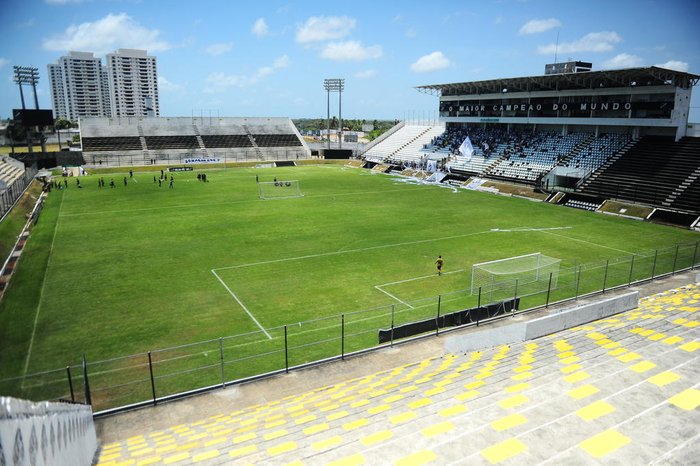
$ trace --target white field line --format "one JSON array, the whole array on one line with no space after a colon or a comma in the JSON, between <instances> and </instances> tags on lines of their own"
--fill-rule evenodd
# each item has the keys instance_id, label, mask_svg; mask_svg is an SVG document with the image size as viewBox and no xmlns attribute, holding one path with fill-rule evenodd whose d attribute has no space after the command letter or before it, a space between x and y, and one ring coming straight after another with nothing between
<instances>
[{"instance_id":1,"label":"white field line","mask_svg":"<svg viewBox=\"0 0 700 466\"><path fill-rule=\"evenodd\" d=\"M394 295L384 290L378 285L374 287L379 291L385 294L391 298L406 306L411 309L415 309L413 306L406 302L400 299Z\"/></svg>"},{"instance_id":2,"label":"white field line","mask_svg":"<svg viewBox=\"0 0 700 466\"><path fill-rule=\"evenodd\" d=\"M570 237L563 235L551 232L552 231L540 230L547 234L567 239L568 240L580 242L601 248L603 248L620 252L627 254L634 254L631 252L615 248L584 240Z\"/></svg>"},{"instance_id":3,"label":"white field line","mask_svg":"<svg viewBox=\"0 0 700 466\"><path fill-rule=\"evenodd\" d=\"M375 287L381 287L410 282L424 279L429 278L434 278L437 274L432 274L430 275L422 276L391 282L379 285L375 285ZM453 271L447 272L442 273L442 275L447 275L455 273L466 272L466 268Z\"/></svg>"},{"instance_id":4,"label":"white field line","mask_svg":"<svg viewBox=\"0 0 700 466\"><path fill-rule=\"evenodd\" d=\"M285 262L331 256L345 254L370 251L373 250L390 248L427 243L467 237L488 233L491 231L482 231L478 232L436 238L397 243L388 244L359 248L307 255L262 261L231 266L220 267L212 269L216 271L223 270L243 268Z\"/></svg>"},{"instance_id":5,"label":"white field line","mask_svg":"<svg viewBox=\"0 0 700 466\"><path fill-rule=\"evenodd\" d=\"M243 303L232 291L213 269L211 271L217 279L224 287L228 292L261 330L267 337L268 339L272 339L271 335L265 329L258 321L249 310Z\"/></svg>"},{"instance_id":6,"label":"white field line","mask_svg":"<svg viewBox=\"0 0 700 466\"><path fill-rule=\"evenodd\" d=\"M53 254L55 240L63 202L63 197L62 195L57 216L47 262L46 268L42 282L34 321L31 336L24 367L23 377L26 377L33 346L39 316L43 300L45 285L49 271ZM22 383L24 385L24 378Z\"/></svg>"},{"instance_id":7,"label":"white field line","mask_svg":"<svg viewBox=\"0 0 700 466\"><path fill-rule=\"evenodd\" d=\"M379 285L375 285L374 288L383 293L387 295L391 298L405 305L411 309L415 309L413 306L385 290L381 287L387 286L425 279L435 277L435 273L430 275L416 277L387 283ZM446 275L455 273L464 272L466 269L462 269L443 273L442 275Z\"/></svg>"}]
</instances>

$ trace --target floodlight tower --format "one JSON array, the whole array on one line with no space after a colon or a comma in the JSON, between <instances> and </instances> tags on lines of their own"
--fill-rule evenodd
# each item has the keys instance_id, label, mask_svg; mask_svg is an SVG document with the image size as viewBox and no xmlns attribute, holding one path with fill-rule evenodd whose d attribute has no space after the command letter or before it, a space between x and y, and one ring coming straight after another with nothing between
<instances>
[{"instance_id":1,"label":"floodlight tower","mask_svg":"<svg viewBox=\"0 0 700 466\"><path fill-rule=\"evenodd\" d=\"M34 67L20 66L14 66L14 82L19 85L22 107L22 109L26 109L22 86L24 84L28 84L32 85L35 104L35 109L39 109L38 99L36 89L36 85L39 79L38 68Z\"/></svg>"},{"instance_id":2,"label":"floodlight tower","mask_svg":"<svg viewBox=\"0 0 700 466\"><path fill-rule=\"evenodd\" d=\"M340 131L339 134L339 149L342 148L342 92L344 89L344 79L340 78L328 78L324 80L324 88L327 92L327 111L328 149L330 149L330 92L339 92L339 119L338 123Z\"/></svg>"},{"instance_id":3,"label":"floodlight tower","mask_svg":"<svg viewBox=\"0 0 700 466\"><path fill-rule=\"evenodd\" d=\"M35 105L35 109L39 111L38 96L37 98L36 84L39 79L38 68L26 66L18 66L14 65L14 82L18 84L20 92L22 107L23 111L26 109L23 92L23 85L28 84L32 86ZM27 142L28 150L31 154L33 152L33 148L31 131L27 126ZM46 152L45 139L41 131L40 136L42 151Z\"/></svg>"}]
</instances>

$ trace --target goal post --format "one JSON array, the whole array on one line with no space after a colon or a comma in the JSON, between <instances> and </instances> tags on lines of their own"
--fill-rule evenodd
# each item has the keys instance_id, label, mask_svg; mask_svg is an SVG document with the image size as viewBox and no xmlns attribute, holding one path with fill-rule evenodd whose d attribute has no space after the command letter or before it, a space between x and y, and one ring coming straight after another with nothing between
<instances>
[{"instance_id":1,"label":"goal post","mask_svg":"<svg viewBox=\"0 0 700 466\"><path fill-rule=\"evenodd\" d=\"M297 180L281 180L283 181L263 182L258 182L259 196L260 199L279 199L304 197L300 187L300 182Z\"/></svg>"},{"instance_id":2,"label":"goal post","mask_svg":"<svg viewBox=\"0 0 700 466\"><path fill-rule=\"evenodd\" d=\"M550 275L552 289L556 288L561 260L538 253L530 254L497 260L472 265L471 295L478 294L481 287L481 296L491 300L505 299L509 297L513 297L516 291L519 296L544 291L549 285Z\"/></svg>"}]
</instances>

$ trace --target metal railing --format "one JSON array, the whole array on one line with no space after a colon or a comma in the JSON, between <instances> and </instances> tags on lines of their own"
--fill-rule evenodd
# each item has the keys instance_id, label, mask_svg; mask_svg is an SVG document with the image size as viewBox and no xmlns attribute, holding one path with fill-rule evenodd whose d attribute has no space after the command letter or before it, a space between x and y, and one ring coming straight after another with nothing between
<instances>
[{"instance_id":1,"label":"metal railing","mask_svg":"<svg viewBox=\"0 0 700 466\"><path fill-rule=\"evenodd\" d=\"M474 308L490 302L520 298L520 307L512 315L564 302L692 269L700 265L700 241L588 263L560 269L557 274L526 283L516 280L490 289L480 288L474 295L467 289L423 299L406 300L385 306L269 328L266 335L261 331L229 336L98 361L89 360L85 355L62 368L8 379L0 380L0 393L30 399L63 399L91 404L98 415L139 407L272 375L392 345L397 342L378 344L378 329L390 329L405 324L439 317L448 313ZM438 329L428 334L435 335L446 329ZM471 325L480 325L472 320Z\"/></svg>"}]
</instances>

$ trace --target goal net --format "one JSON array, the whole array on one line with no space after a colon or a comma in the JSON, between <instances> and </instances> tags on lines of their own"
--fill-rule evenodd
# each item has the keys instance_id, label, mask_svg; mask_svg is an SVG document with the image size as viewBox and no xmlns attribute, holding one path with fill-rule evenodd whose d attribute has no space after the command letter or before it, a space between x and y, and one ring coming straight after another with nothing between
<instances>
[{"instance_id":1,"label":"goal net","mask_svg":"<svg viewBox=\"0 0 700 466\"><path fill-rule=\"evenodd\" d=\"M273 199L292 198L303 197L300 187L300 184L298 180L282 180L284 181L264 182L258 182L259 194L259 199Z\"/></svg>"},{"instance_id":2,"label":"goal net","mask_svg":"<svg viewBox=\"0 0 700 466\"><path fill-rule=\"evenodd\" d=\"M472 268L471 295L478 294L481 287L482 299L493 301L510 298L516 295L522 296L547 290L551 279L551 290L556 288L561 260L538 253L531 254L475 264Z\"/></svg>"}]
</instances>

